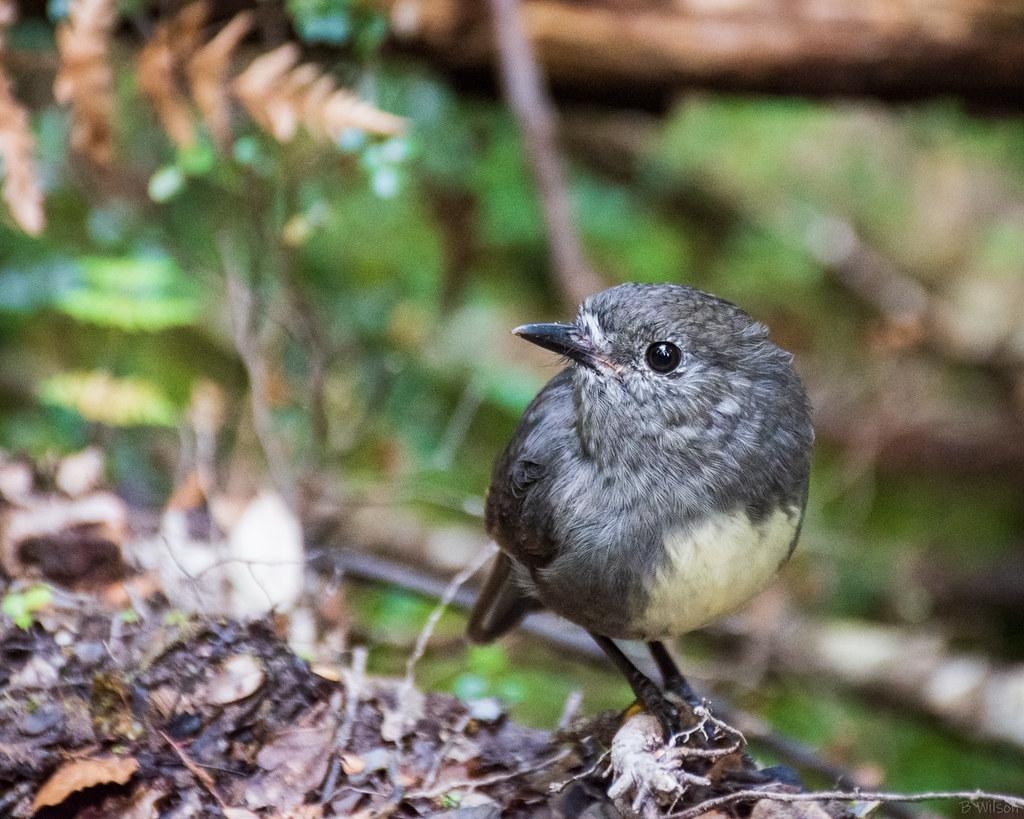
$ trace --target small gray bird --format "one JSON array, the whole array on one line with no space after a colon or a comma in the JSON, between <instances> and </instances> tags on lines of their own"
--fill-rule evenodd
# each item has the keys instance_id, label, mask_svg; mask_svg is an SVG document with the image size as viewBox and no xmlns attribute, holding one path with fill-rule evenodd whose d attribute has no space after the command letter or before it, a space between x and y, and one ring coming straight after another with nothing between
<instances>
[{"instance_id":1,"label":"small gray bird","mask_svg":"<svg viewBox=\"0 0 1024 819\"><path fill-rule=\"evenodd\" d=\"M613 639L645 640L669 690L692 704L697 700L660 640L694 630L743 605L770 581L795 548L805 508L813 433L808 401L789 354L770 342L767 329L730 302L685 286L624 284L588 297L572 324L529 324L514 329L516 335L568 358L571 364L548 382L527 408L509 445L495 465L486 505L486 528L501 548L469 619L468 635L475 642L489 642L514 626L530 611L544 607L584 627L627 678L641 703L673 734L679 727L678 713L659 688L632 664Z\"/></svg>"}]
</instances>

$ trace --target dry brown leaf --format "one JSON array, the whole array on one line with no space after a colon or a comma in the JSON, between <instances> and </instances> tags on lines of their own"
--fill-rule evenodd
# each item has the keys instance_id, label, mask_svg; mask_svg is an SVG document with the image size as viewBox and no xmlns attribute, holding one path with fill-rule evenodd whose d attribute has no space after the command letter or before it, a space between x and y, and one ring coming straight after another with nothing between
<instances>
[{"instance_id":1,"label":"dry brown leaf","mask_svg":"<svg viewBox=\"0 0 1024 819\"><path fill-rule=\"evenodd\" d=\"M100 165L108 165L112 157L111 120L114 106L113 75L109 60L109 41L116 19L116 0L71 0L67 19L58 26L56 34L60 65L54 84L54 95L58 102L71 105L71 146Z\"/></svg>"},{"instance_id":2,"label":"dry brown leaf","mask_svg":"<svg viewBox=\"0 0 1024 819\"><path fill-rule=\"evenodd\" d=\"M120 819L157 819L162 813L156 804L168 796L166 791L146 787L138 789L138 792L134 794L130 802L119 815Z\"/></svg>"},{"instance_id":3,"label":"dry brown leaf","mask_svg":"<svg viewBox=\"0 0 1024 819\"><path fill-rule=\"evenodd\" d=\"M288 105L282 105L280 87L283 79L299 59L299 48L293 43L287 43L254 59L233 83L234 92L255 122L262 128L280 141L289 141L294 135L294 127L297 117L288 115Z\"/></svg>"},{"instance_id":4,"label":"dry brown leaf","mask_svg":"<svg viewBox=\"0 0 1024 819\"><path fill-rule=\"evenodd\" d=\"M230 137L230 103L227 86L228 66L234 50L252 28L254 17L250 11L243 11L238 14L207 43L197 50L187 66L187 75L192 95L215 142L223 148Z\"/></svg>"},{"instance_id":5,"label":"dry brown leaf","mask_svg":"<svg viewBox=\"0 0 1024 819\"><path fill-rule=\"evenodd\" d=\"M288 142L302 126L316 139L337 141L346 130L355 129L378 135L395 135L404 132L407 123L403 118L381 111L349 91L335 87L333 79L311 63L297 65L300 54L296 44L288 43L256 58L234 82L233 87L236 95L256 123L280 142Z\"/></svg>"},{"instance_id":6,"label":"dry brown leaf","mask_svg":"<svg viewBox=\"0 0 1024 819\"><path fill-rule=\"evenodd\" d=\"M0 170L2 182L2 197L16 223L27 233L34 236L40 234L45 224L42 193L38 181L34 158L35 141L31 130L27 113L14 97L2 66L0 64Z\"/></svg>"},{"instance_id":7,"label":"dry brown leaf","mask_svg":"<svg viewBox=\"0 0 1024 819\"><path fill-rule=\"evenodd\" d=\"M33 814L45 807L59 805L74 792L103 784L126 784L140 767L138 761L132 757L104 757L68 761L60 766L47 780L38 791L32 805Z\"/></svg>"},{"instance_id":8,"label":"dry brown leaf","mask_svg":"<svg viewBox=\"0 0 1024 819\"><path fill-rule=\"evenodd\" d=\"M254 809L272 806L278 811L295 808L304 802L306 794L318 786L326 775L338 722L336 714L324 706L300 719L294 727L280 731L261 748L255 760L263 771L250 778L246 786L245 799L247 806Z\"/></svg>"},{"instance_id":9,"label":"dry brown leaf","mask_svg":"<svg viewBox=\"0 0 1024 819\"><path fill-rule=\"evenodd\" d=\"M194 132L192 116L187 100L177 87L174 77L174 56L166 29L159 29L140 51L137 62L137 75L140 88L153 106L164 129L172 141L179 146L188 146L194 143Z\"/></svg>"},{"instance_id":10,"label":"dry brown leaf","mask_svg":"<svg viewBox=\"0 0 1024 819\"><path fill-rule=\"evenodd\" d=\"M323 106L319 108L320 125L331 139L337 141L345 131L353 129L386 136L392 136L404 133L406 126L404 118L381 111L370 104L360 99L353 93L344 89L338 89L331 95Z\"/></svg>"},{"instance_id":11,"label":"dry brown leaf","mask_svg":"<svg viewBox=\"0 0 1024 819\"><path fill-rule=\"evenodd\" d=\"M172 17L169 23L170 43L176 61L179 65L183 65L191 58L202 42L203 30L209 16L209 3L200 0L184 7Z\"/></svg>"},{"instance_id":12,"label":"dry brown leaf","mask_svg":"<svg viewBox=\"0 0 1024 819\"><path fill-rule=\"evenodd\" d=\"M184 66L199 46L203 27L208 15L208 5L198 1L185 7L173 17L156 25L153 35L140 52L137 65L139 86L154 107L163 127L172 141L179 147L194 145L195 137L193 115L187 98L183 92L181 79Z\"/></svg>"},{"instance_id":13,"label":"dry brown leaf","mask_svg":"<svg viewBox=\"0 0 1024 819\"><path fill-rule=\"evenodd\" d=\"M340 756L342 769L347 776L357 775L363 772L366 767L365 761L356 754L342 753Z\"/></svg>"}]
</instances>

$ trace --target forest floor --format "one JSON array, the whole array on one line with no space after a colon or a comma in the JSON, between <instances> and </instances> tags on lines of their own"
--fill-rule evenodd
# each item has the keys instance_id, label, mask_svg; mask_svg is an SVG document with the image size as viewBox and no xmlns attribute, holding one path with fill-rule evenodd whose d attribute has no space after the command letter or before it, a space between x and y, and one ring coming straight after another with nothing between
<instances>
[{"instance_id":1,"label":"forest floor","mask_svg":"<svg viewBox=\"0 0 1024 819\"><path fill-rule=\"evenodd\" d=\"M27 630L7 621L0 636L0 815L14 817L185 817L460 816L618 816L621 809L653 815L690 808L709 798L766 783L734 735L711 720L674 751L649 740L660 732L645 713L625 721L616 713L588 719L555 733L518 726L498 710L465 704L447 693L422 693L402 679L371 679L355 663L334 680L316 673L275 635L272 622L211 621L163 615L128 620L84 595L58 595ZM780 781L773 786L791 792L800 789Z\"/></svg>"},{"instance_id":2,"label":"forest floor","mask_svg":"<svg viewBox=\"0 0 1024 819\"><path fill-rule=\"evenodd\" d=\"M494 699L465 702L445 693L424 693L415 686L413 670L430 631L411 656L405 677L379 678L366 674L366 649L345 651L345 664L313 664L295 654L284 639L288 618L268 615L244 620L211 614L186 614L159 571L141 571L137 559L148 541L170 554L173 535L135 531L123 500L83 479L95 466L77 461L41 482L25 463L0 463L0 558L4 574L0 623L0 818L153 819L363 816L543 817L688 816L795 816L822 819L844 813L839 803L773 801L803 790L789 768L759 769L746 751L743 737L703 707L685 716L689 726L668 748L656 719L637 709L567 720L554 732L519 726ZM193 550L216 550L214 542L190 541ZM199 516L193 508L186 516L193 532ZM283 586L286 572L278 568L274 583Z\"/></svg>"}]
</instances>

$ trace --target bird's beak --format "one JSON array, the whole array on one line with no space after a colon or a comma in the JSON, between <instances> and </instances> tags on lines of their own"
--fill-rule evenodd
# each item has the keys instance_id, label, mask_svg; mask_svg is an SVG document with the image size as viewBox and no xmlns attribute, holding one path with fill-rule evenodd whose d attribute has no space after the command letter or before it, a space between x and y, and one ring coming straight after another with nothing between
<instances>
[{"instance_id":1,"label":"bird's beak","mask_svg":"<svg viewBox=\"0 0 1024 819\"><path fill-rule=\"evenodd\" d=\"M594 347L588 338L580 332L579 327L573 324L551 323L525 324L515 328L512 333L532 343L565 356L585 366L595 369L600 360Z\"/></svg>"}]
</instances>

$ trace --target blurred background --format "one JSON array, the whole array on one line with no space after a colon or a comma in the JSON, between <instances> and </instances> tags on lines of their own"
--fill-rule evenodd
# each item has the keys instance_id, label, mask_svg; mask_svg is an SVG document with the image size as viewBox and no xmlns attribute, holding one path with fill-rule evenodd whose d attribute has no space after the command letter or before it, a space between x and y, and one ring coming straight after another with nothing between
<instances>
[{"instance_id":1,"label":"blurred background","mask_svg":"<svg viewBox=\"0 0 1024 819\"><path fill-rule=\"evenodd\" d=\"M132 0L1 1L0 100L0 443L5 463L53 464L90 446L102 456L104 476L140 530L167 532L167 510L205 508L225 531L253 498L274 495L303 526L312 596L307 655L326 661L367 644L371 672L400 673L446 579L485 548L481 509L491 467L530 398L559 368L553 357L513 339L508 329L526 321L570 319L581 294L623 281L688 283L734 301L771 327L775 341L794 352L815 406L818 443L802 544L776 584L740 614L680 642L680 659L705 692L743 709L752 736L774 730L817 749L823 759L897 788L961 787L1024 791L1024 101L1024 7L994 2L874 5L538 1L338 0L197 4ZM494 646L466 648L458 607L443 615L417 673L421 686L479 701L494 697L519 721L553 728L573 690L581 690L583 713L624 706L631 694L613 671L539 634L520 633ZM516 25L533 41L542 82L530 84L530 50L517 49ZM561 173L545 173L557 142Z\"/></svg>"}]
</instances>

